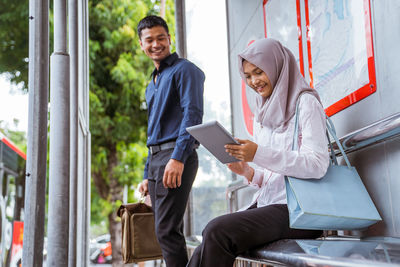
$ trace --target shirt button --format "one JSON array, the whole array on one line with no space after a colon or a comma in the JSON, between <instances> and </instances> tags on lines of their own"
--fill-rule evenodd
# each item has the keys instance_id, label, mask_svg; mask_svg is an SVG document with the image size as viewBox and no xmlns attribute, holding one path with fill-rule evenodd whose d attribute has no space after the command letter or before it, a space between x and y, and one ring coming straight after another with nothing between
<instances>
[{"instance_id":1,"label":"shirt button","mask_svg":"<svg viewBox=\"0 0 400 267\"><path fill-rule=\"evenodd\" d=\"M155 92L159 91L158 90L158 88L155 88Z\"/></svg>"}]
</instances>

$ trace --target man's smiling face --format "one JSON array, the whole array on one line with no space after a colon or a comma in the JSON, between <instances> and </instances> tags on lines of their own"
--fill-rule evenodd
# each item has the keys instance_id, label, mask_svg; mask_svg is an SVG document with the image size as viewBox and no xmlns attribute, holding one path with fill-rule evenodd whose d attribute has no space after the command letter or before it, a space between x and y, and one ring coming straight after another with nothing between
<instances>
[{"instance_id":1,"label":"man's smiling face","mask_svg":"<svg viewBox=\"0 0 400 267\"><path fill-rule=\"evenodd\" d=\"M155 26L155 27L143 29L141 33L140 44L142 49L148 57L152 59L154 63L157 68L159 67L161 61L170 55L170 46L171 42L170 40L170 36L167 32L164 27L160 26Z\"/></svg>"}]
</instances>

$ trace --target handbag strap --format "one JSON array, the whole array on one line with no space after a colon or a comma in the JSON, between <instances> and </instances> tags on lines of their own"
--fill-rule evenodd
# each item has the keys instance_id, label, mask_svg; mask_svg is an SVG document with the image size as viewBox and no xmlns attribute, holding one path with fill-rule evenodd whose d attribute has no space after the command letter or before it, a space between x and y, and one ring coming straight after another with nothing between
<instances>
[{"instance_id":1,"label":"handbag strap","mask_svg":"<svg viewBox=\"0 0 400 267\"><path fill-rule=\"evenodd\" d=\"M299 101L302 94L298 97L296 104L295 117L294 133L292 145L292 149L293 151L298 150L298 117Z\"/></svg>"},{"instance_id":2,"label":"handbag strap","mask_svg":"<svg viewBox=\"0 0 400 267\"><path fill-rule=\"evenodd\" d=\"M328 131L326 131L326 134L328 142L330 148L330 152L331 156L330 155L331 163L329 164L334 165L338 165L336 154L335 154L333 146L330 139Z\"/></svg>"},{"instance_id":3,"label":"handbag strap","mask_svg":"<svg viewBox=\"0 0 400 267\"><path fill-rule=\"evenodd\" d=\"M336 134L336 132L333 123L329 117L325 117L327 118L327 130L334 139L345 161L347 166L350 168L351 168L351 165L349 161L346 153L345 153L343 148ZM334 150L332 149L331 149L332 151ZM336 159L336 154L335 157ZM333 154L335 154L334 152Z\"/></svg>"},{"instance_id":4,"label":"handbag strap","mask_svg":"<svg viewBox=\"0 0 400 267\"><path fill-rule=\"evenodd\" d=\"M329 133L332 136L338 146L341 153L348 167L351 168L351 165L345 152L342 146L337 137L335 128L333 123L330 118L326 115L326 133L328 140L331 152L331 164L333 164L338 165L337 158L334 151L332 144L329 137ZM299 128L298 124L299 124L298 114L300 98L304 93L303 93L299 95L296 104L295 118L294 133L292 146L292 150L298 150L298 134Z\"/></svg>"}]
</instances>

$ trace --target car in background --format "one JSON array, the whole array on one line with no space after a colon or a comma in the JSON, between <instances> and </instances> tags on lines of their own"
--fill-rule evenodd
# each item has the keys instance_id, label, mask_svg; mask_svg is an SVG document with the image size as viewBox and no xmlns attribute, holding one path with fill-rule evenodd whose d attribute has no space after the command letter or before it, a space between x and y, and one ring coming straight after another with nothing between
<instances>
[{"instance_id":1,"label":"car in background","mask_svg":"<svg viewBox=\"0 0 400 267\"><path fill-rule=\"evenodd\" d=\"M112 263L112 250L110 236L109 234L105 234L95 238L90 241L90 261L93 263L99 264L106 263Z\"/></svg>"}]
</instances>

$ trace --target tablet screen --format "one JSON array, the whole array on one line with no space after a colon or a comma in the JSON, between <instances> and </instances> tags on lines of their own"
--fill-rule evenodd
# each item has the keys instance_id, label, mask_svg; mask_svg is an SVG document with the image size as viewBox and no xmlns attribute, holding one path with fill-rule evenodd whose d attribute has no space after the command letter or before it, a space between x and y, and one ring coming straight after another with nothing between
<instances>
[{"instance_id":1,"label":"tablet screen","mask_svg":"<svg viewBox=\"0 0 400 267\"><path fill-rule=\"evenodd\" d=\"M220 124L216 121L213 121L186 128L187 131L197 140L210 152L221 162L225 164L228 163L240 161L234 157L229 155L225 150L224 146L227 144L239 144L227 130Z\"/></svg>"}]
</instances>

